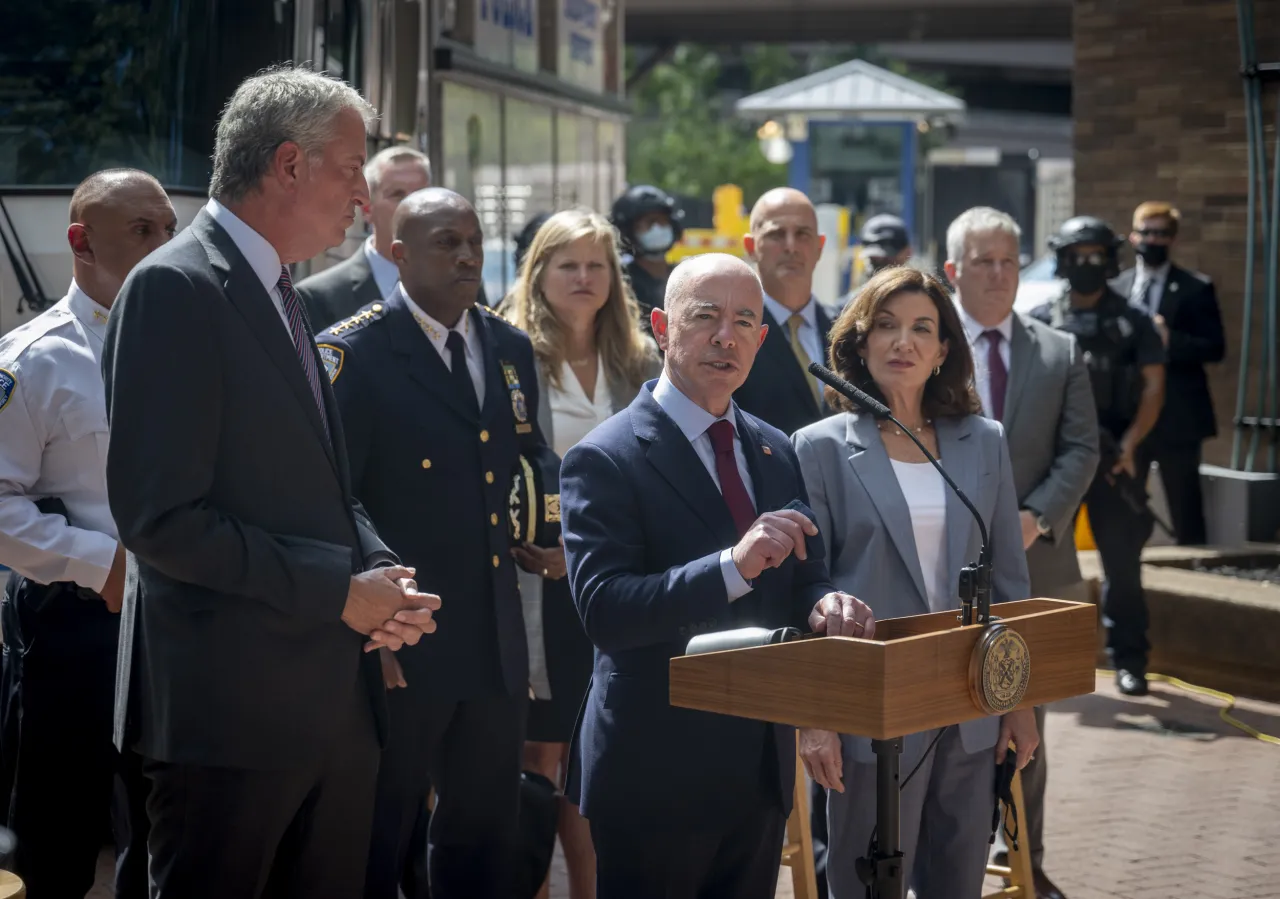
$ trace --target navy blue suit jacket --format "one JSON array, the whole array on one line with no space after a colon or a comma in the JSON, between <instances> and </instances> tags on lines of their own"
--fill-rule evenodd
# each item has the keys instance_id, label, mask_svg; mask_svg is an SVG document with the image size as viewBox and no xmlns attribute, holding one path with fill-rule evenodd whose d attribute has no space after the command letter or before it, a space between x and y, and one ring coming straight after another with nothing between
<instances>
[{"instance_id":1,"label":"navy blue suit jacket","mask_svg":"<svg viewBox=\"0 0 1280 899\"><path fill-rule=\"evenodd\" d=\"M562 522L572 594L589 637L597 648L593 678L575 736L574 771L568 790L587 818L694 828L727 822L764 801L790 812L795 770L794 729L752 720L673 707L669 703L669 664L696 634L748 626L807 628L807 616L816 602L831 589L822 561L798 562L794 556L757 578L752 591L730 604L719 562L721 551L737 543L737 533L724 499L690 443L654 399L651 380L628 408L602 424L567 453L561 471ZM736 416L759 512L779 509L795 499L808 500L791 442L781 432L739 409Z\"/></svg>"},{"instance_id":2,"label":"navy blue suit jacket","mask_svg":"<svg viewBox=\"0 0 1280 899\"><path fill-rule=\"evenodd\" d=\"M388 301L369 304L361 312L321 333L316 340L342 414L354 495L366 503L366 511L405 564L415 568L419 589L442 596L436 632L397 653L409 685L429 684L433 696L450 700L525 693L529 690L527 644L508 527L508 497L521 449L543 443L537 424L538 394L533 352L527 336L484 307L470 310L471 326L480 329L486 378L484 404L478 418L455 393L447 367L397 292ZM506 365L517 382L508 384Z\"/></svg>"}]
</instances>

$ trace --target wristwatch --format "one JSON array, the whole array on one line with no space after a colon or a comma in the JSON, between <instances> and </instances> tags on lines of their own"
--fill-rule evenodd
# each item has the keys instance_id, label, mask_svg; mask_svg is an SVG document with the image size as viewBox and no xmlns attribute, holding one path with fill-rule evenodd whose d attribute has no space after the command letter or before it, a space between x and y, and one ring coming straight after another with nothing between
<instances>
[{"instance_id":1,"label":"wristwatch","mask_svg":"<svg viewBox=\"0 0 1280 899\"><path fill-rule=\"evenodd\" d=\"M1040 513L1033 509L1027 508L1024 510L1031 513L1035 518L1035 523L1040 536L1049 539L1052 537L1052 527L1043 514Z\"/></svg>"}]
</instances>

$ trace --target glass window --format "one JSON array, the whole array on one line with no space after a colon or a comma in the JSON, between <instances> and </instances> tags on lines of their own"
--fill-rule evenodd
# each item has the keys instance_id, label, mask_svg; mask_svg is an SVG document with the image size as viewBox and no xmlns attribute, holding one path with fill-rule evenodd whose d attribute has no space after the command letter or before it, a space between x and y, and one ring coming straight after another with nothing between
<instances>
[{"instance_id":1,"label":"glass window","mask_svg":"<svg viewBox=\"0 0 1280 899\"><path fill-rule=\"evenodd\" d=\"M215 124L220 110L241 80L271 63L290 58L293 44L293 3L282 0L223 0L214 8L202 0L170 0L166 3L101 0L43 0L6 4L0 50L0 184L70 185L101 168L126 165L150 171L170 187L207 187Z\"/></svg>"},{"instance_id":2,"label":"glass window","mask_svg":"<svg viewBox=\"0 0 1280 899\"><path fill-rule=\"evenodd\" d=\"M504 100L506 128L506 173L504 199L506 250L512 258L506 268L514 279L514 239L529 220L540 214L556 211L553 142L553 116L549 107L510 98Z\"/></svg>"},{"instance_id":3,"label":"glass window","mask_svg":"<svg viewBox=\"0 0 1280 899\"><path fill-rule=\"evenodd\" d=\"M442 185L468 198L476 208L485 234L485 262L483 275L485 295L491 305L495 305L505 293L510 277L504 237L505 233L502 204L503 175L502 166L502 106L499 96L448 81L441 87L444 124Z\"/></svg>"},{"instance_id":4,"label":"glass window","mask_svg":"<svg viewBox=\"0 0 1280 899\"><path fill-rule=\"evenodd\" d=\"M900 181L902 162L902 127L897 124L822 124L810 128L812 194L816 202L828 202L846 206L868 216L882 212L903 215L904 203Z\"/></svg>"},{"instance_id":5,"label":"glass window","mask_svg":"<svg viewBox=\"0 0 1280 899\"><path fill-rule=\"evenodd\" d=\"M556 189L557 208L566 208L578 205L596 209L596 133L595 120L566 112L558 112L556 117L557 125L557 156Z\"/></svg>"},{"instance_id":6,"label":"glass window","mask_svg":"<svg viewBox=\"0 0 1280 899\"><path fill-rule=\"evenodd\" d=\"M597 188L596 195L597 209L607 215L610 210L613 202L622 192L625 176L622 155L625 139L623 129L619 123L608 120L602 120L597 123L598 156L597 161Z\"/></svg>"}]
</instances>

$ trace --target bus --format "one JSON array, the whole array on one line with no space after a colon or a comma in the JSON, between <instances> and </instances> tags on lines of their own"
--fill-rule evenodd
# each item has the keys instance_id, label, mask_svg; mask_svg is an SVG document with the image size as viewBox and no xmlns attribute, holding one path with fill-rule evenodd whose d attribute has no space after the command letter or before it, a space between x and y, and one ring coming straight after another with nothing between
<instances>
[{"instance_id":1,"label":"bus","mask_svg":"<svg viewBox=\"0 0 1280 899\"><path fill-rule=\"evenodd\" d=\"M495 305L513 282L513 238L534 214L581 205L605 211L625 186L625 104L620 0L219 0L43 0L8 5L0 51L0 334L59 300L71 280L71 259L66 239L68 201L75 185L90 172L113 166L132 166L151 172L166 186L184 227L205 203L215 125L220 110L242 79L273 64L293 60L342 78L361 90L381 114L369 137L370 153L395 143L416 146L431 157L435 183L457 190L474 202L486 233L485 294ZM358 220L343 245L298 266L295 278L317 271L354 252L367 232Z\"/></svg>"}]
</instances>

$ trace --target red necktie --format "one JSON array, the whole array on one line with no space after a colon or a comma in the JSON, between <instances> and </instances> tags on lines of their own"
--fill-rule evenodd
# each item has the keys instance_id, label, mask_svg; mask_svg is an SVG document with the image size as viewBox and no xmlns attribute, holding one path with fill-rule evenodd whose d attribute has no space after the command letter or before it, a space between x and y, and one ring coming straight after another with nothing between
<instances>
[{"instance_id":1,"label":"red necktie","mask_svg":"<svg viewBox=\"0 0 1280 899\"><path fill-rule=\"evenodd\" d=\"M991 417L999 421L1003 420L1004 407L1007 388L1008 373L1000 352L1000 343L1003 336L999 330L985 330L984 335L987 339L988 358L987 363L989 379L989 388L991 399Z\"/></svg>"},{"instance_id":2,"label":"red necktie","mask_svg":"<svg viewBox=\"0 0 1280 899\"><path fill-rule=\"evenodd\" d=\"M752 501L740 474L734 452L734 427L729 421L719 420L712 424L708 430L715 456L716 467L722 494L732 516L740 539L757 519Z\"/></svg>"}]
</instances>

